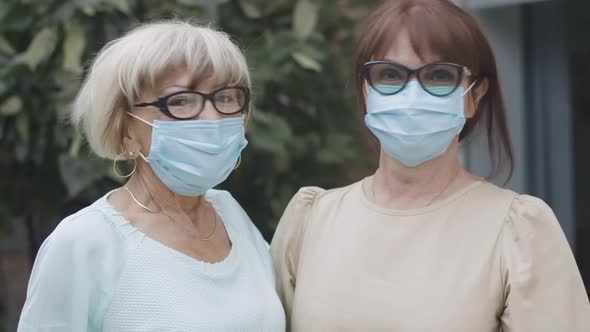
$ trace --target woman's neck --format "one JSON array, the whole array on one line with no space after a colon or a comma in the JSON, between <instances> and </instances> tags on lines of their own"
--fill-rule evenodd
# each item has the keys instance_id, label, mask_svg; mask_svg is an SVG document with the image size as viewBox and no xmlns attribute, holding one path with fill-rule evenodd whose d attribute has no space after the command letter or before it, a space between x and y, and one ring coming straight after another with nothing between
<instances>
[{"instance_id":1,"label":"woman's neck","mask_svg":"<svg viewBox=\"0 0 590 332\"><path fill-rule=\"evenodd\" d=\"M458 143L454 142L444 154L439 157L425 162L415 167L407 167L382 151L380 157L379 168L366 184L365 191L372 201L381 206L398 209L411 209L423 207L448 196L474 177L463 169L458 160Z\"/></svg>"},{"instance_id":2,"label":"woman's neck","mask_svg":"<svg viewBox=\"0 0 590 332\"><path fill-rule=\"evenodd\" d=\"M125 186L129 188L141 202L145 202L150 207L165 213L166 214L183 214L187 216L194 215L199 208L206 202L204 195L196 196L182 196L175 193L168 188L156 175L149 166L145 167L138 166L138 170L129 180Z\"/></svg>"}]
</instances>

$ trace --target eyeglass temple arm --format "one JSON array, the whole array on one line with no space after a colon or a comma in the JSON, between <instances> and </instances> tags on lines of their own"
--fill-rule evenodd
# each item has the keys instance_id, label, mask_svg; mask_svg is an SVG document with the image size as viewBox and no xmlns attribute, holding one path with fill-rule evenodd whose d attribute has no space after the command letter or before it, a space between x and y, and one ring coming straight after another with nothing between
<instances>
[{"instance_id":1,"label":"eyeglass temple arm","mask_svg":"<svg viewBox=\"0 0 590 332\"><path fill-rule=\"evenodd\" d=\"M150 102L139 103L134 105L136 107L145 107L150 106L161 107L161 102L159 99L158 101Z\"/></svg>"}]
</instances>

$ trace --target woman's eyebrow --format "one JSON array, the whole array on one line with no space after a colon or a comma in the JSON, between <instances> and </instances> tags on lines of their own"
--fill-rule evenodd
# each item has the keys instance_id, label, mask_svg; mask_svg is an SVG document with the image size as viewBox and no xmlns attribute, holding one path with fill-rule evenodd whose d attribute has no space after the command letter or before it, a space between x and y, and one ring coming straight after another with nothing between
<instances>
[{"instance_id":1,"label":"woman's eyebrow","mask_svg":"<svg viewBox=\"0 0 590 332\"><path fill-rule=\"evenodd\" d=\"M166 85L162 87L162 89L166 89L172 87L176 87L180 88L189 89L190 87L185 85L179 84L168 84L170 85Z\"/></svg>"}]
</instances>

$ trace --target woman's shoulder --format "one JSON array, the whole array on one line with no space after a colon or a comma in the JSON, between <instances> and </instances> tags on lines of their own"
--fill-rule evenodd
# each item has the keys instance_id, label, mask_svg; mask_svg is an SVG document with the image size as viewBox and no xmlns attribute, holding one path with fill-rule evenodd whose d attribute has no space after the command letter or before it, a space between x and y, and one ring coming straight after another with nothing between
<instances>
[{"instance_id":1,"label":"woman's shoulder","mask_svg":"<svg viewBox=\"0 0 590 332\"><path fill-rule=\"evenodd\" d=\"M268 244L257 227L252 221L246 212L235 198L228 191L212 189L207 191L206 198L214 207L217 213L223 221L225 226L236 231L232 234L244 240L247 246L241 248L253 248L255 251L250 251L253 255L258 257L262 262L271 279L274 278L274 274Z\"/></svg>"},{"instance_id":2,"label":"woman's shoulder","mask_svg":"<svg viewBox=\"0 0 590 332\"><path fill-rule=\"evenodd\" d=\"M475 192L474 199L481 201L486 207L503 211L505 217L504 221L509 224L514 223L518 224L527 223L539 224L538 226L545 224L554 224L560 227L553 211L549 205L541 198L526 194L522 194L510 189L500 187L488 182L484 182Z\"/></svg>"},{"instance_id":3,"label":"woman's shoulder","mask_svg":"<svg viewBox=\"0 0 590 332\"><path fill-rule=\"evenodd\" d=\"M307 209L319 205L327 207L336 204L348 195L362 183L359 181L346 186L329 189L327 189L315 186L311 186L301 187L292 198L289 205L294 205L302 209Z\"/></svg>"},{"instance_id":4,"label":"woman's shoulder","mask_svg":"<svg viewBox=\"0 0 590 332\"><path fill-rule=\"evenodd\" d=\"M223 220L225 222L237 227L249 227L251 221L248 215L241 205L233 196L229 191L216 189L211 189L207 191L206 196L207 201L212 204L218 214Z\"/></svg>"},{"instance_id":5,"label":"woman's shoulder","mask_svg":"<svg viewBox=\"0 0 590 332\"><path fill-rule=\"evenodd\" d=\"M516 194L512 202L506 220L509 225L519 227L526 227L537 232L547 229L546 231L562 233L562 230L557 218L552 208L542 199L534 196L523 194Z\"/></svg>"},{"instance_id":6,"label":"woman's shoulder","mask_svg":"<svg viewBox=\"0 0 590 332\"><path fill-rule=\"evenodd\" d=\"M343 199L354 190L356 186L360 185L360 181L347 186L331 189L325 189L320 187L312 186L301 187L292 197L283 213L276 232L285 232L295 234L301 233L305 227L314 209L329 209L340 206Z\"/></svg>"},{"instance_id":7,"label":"woman's shoulder","mask_svg":"<svg viewBox=\"0 0 590 332\"><path fill-rule=\"evenodd\" d=\"M248 237L251 241L258 242L264 241L260 232L247 213L242 207L240 203L236 200L230 192L223 190L212 189L207 191L206 195L207 199L213 206L225 225L235 229L242 236Z\"/></svg>"},{"instance_id":8,"label":"woman's shoulder","mask_svg":"<svg viewBox=\"0 0 590 332\"><path fill-rule=\"evenodd\" d=\"M590 308L581 277L568 241L556 216L550 206L540 198L516 193L503 223L500 239L502 276L504 281L507 297L507 307L513 312L530 312L530 308L541 308L559 303L558 307L563 309L559 315L563 317L571 316L586 317L581 320L571 320L573 325L583 326Z\"/></svg>"},{"instance_id":9,"label":"woman's shoulder","mask_svg":"<svg viewBox=\"0 0 590 332\"><path fill-rule=\"evenodd\" d=\"M73 214L66 217L60 222L46 240L48 242L59 242L63 245L82 247L87 247L120 241L124 238L120 229L123 224L117 222L112 209L106 201L106 197L100 197L97 201Z\"/></svg>"}]
</instances>

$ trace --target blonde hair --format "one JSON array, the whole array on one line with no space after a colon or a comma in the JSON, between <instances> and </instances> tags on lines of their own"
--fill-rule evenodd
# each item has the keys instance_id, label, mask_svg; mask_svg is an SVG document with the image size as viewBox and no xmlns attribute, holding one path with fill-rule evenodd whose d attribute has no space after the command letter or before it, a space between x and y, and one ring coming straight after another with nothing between
<instances>
[{"instance_id":1,"label":"blonde hair","mask_svg":"<svg viewBox=\"0 0 590 332\"><path fill-rule=\"evenodd\" d=\"M244 86L251 88L251 80L244 55L225 33L206 26L198 26L185 21L170 20L149 23L136 27L120 38L106 44L96 57L71 109L71 121L84 135L92 150L100 157L114 159L121 151L124 123L127 119L126 114L142 91L157 88L157 82L163 75L172 70L181 68L197 81L212 78L228 84Z\"/></svg>"}]
</instances>

